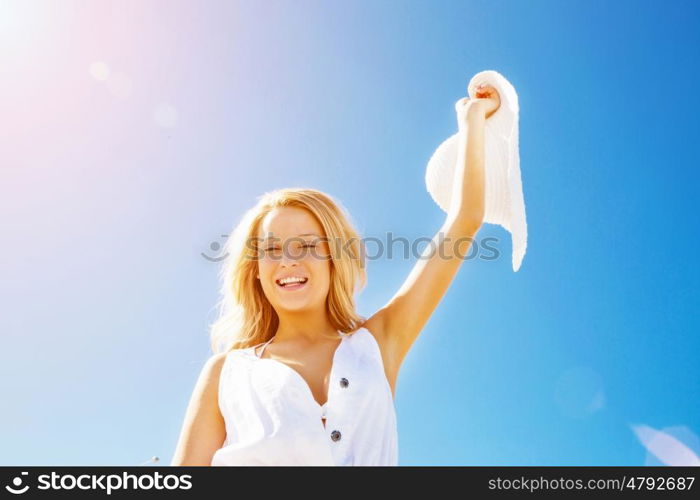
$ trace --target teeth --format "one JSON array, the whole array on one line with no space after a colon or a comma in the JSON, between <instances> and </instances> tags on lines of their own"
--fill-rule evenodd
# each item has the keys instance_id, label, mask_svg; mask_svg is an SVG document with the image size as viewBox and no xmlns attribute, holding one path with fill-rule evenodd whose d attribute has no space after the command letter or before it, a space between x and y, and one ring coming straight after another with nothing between
<instances>
[{"instance_id":1,"label":"teeth","mask_svg":"<svg viewBox=\"0 0 700 500\"><path fill-rule=\"evenodd\" d=\"M295 283L302 282L306 281L306 278L294 277L288 277L290 278L286 278L279 280L279 284L285 285L289 283Z\"/></svg>"}]
</instances>

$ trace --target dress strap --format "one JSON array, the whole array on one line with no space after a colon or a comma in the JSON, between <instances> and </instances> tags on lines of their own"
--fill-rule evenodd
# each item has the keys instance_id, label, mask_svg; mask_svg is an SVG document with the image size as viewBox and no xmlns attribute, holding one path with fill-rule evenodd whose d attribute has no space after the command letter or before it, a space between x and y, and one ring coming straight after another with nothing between
<instances>
[{"instance_id":1,"label":"dress strap","mask_svg":"<svg viewBox=\"0 0 700 500\"><path fill-rule=\"evenodd\" d=\"M255 354L255 349L259 346L255 346L253 351L256 356L256 357L261 358L263 354L265 349L270 342L274 339L274 336L266 342L264 344L262 350L261 350L259 355L257 354Z\"/></svg>"}]
</instances>

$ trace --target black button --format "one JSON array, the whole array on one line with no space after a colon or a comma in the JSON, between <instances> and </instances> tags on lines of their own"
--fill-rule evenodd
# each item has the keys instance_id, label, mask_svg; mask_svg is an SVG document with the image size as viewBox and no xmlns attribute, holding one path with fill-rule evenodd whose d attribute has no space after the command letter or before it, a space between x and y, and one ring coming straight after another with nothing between
<instances>
[{"instance_id":1,"label":"black button","mask_svg":"<svg viewBox=\"0 0 700 500\"><path fill-rule=\"evenodd\" d=\"M331 434L331 439L334 441L338 441L341 439L341 435L340 431L336 430L333 430Z\"/></svg>"},{"instance_id":2,"label":"black button","mask_svg":"<svg viewBox=\"0 0 700 500\"><path fill-rule=\"evenodd\" d=\"M341 378L340 382L340 386L343 388L347 388L349 384L349 381L345 378Z\"/></svg>"}]
</instances>

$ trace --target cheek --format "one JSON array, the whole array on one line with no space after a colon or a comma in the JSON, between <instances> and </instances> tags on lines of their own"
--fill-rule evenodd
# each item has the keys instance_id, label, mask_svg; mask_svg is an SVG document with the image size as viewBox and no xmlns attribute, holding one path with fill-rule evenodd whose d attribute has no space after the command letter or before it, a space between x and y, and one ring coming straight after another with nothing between
<instances>
[{"instance_id":1,"label":"cheek","mask_svg":"<svg viewBox=\"0 0 700 500\"><path fill-rule=\"evenodd\" d=\"M330 268L329 261L318 259L313 259L308 265L313 274L317 283L326 284L330 281Z\"/></svg>"},{"instance_id":2,"label":"cheek","mask_svg":"<svg viewBox=\"0 0 700 500\"><path fill-rule=\"evenodd\" d=\"M273 270L273 267L269 261L263 259L259 261L257 271L262 285L265 286L269 279L271 279L272 274Z\"/></svg>"}]
</instances>

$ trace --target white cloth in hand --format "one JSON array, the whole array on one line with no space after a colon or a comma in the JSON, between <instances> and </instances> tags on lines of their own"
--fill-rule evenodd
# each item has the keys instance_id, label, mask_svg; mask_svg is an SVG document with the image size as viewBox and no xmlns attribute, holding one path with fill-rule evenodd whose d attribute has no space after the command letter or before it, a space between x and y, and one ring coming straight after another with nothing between
<instances>
[{"instance_id":1,"label":"white cloth in hand","mask_svg":"<svg viewBox=\"0 0 700 500\"><path fill-rule=\"evenodd\" d=\"M517 93L511 83L495 70L485 70L473 76L468 85L468 94L473 100L476 87L482 83L491 85L497 89L501 102L499 108L485 122L485 207L484 222L500 225L512 234L512 265L514 272L519 269L527 248L527 227L520 169L519 148L519 106ZM460 134L466 134L468 125L464 124L457 133L447 139L436 149L428 163L425 176L426 187L435 202L447 213L450 203L457 161Z\"/></svg>"}]
</instances>

